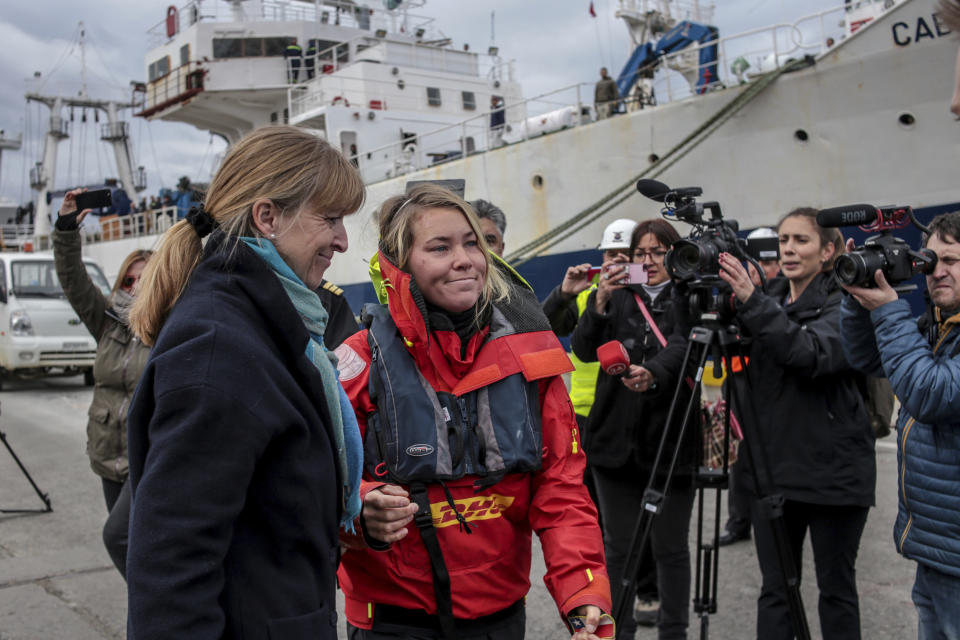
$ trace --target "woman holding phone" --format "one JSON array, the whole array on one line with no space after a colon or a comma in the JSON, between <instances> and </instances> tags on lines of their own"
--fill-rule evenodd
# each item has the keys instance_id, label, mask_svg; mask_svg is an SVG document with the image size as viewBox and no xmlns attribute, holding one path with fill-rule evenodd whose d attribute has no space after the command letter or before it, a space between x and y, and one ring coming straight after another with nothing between
<instances>
[{"instance_id":1,"label":"woman holding phone","mask_svg":"<svg viewBox=\"0 0 960 640\"><path fill-rule=\"evenodd\" d=\"M135 250L124 259L108 297L93 283L81 258L81 242L79 226L91 210L78 208L78 201L83 204L85 189L75 189L66 193L52 234L55 268L65 296L90 333L97 340L97 352L92 372L94 389L87 427L87 451L92 469L101 479L104 497L109 515L103 530L104 544L113 562L122 575L126 577L127 521L129 516L127 438L127 411L149 354L149 348L134 335L128 324L128 314L138 288L140 276L152 254L149 250Z\"/></svg>"},{"instance_id":2,"label":"woman holding phone","mask_svg":"<svg viewBox=\"0 0 960 640\"><path fill-rule=\"evenodd\" d=\"M599 372L595 397L584 433L584 446L594 472L594 480L602 514L607 565L616 600L637 518L642 508L642 498L666 424L670 403L682 370L687 338L674 313L671 282L665 266L666 255L680 234L664 219L640 221L631 235L629 258L622 255L604 263L598 287L591 295L570 341L575 355L585 362L597 361L597 348L611 340L619 340L629 354L630 367L623 377ZM689 614L690 558L687 540L694 495L692 477L695 455L696 430L688 424L683 441L678 442L679 425L674 424L665 446L667 455L680 446L678 462L662 512L654 519L650 540L656 565L660 607L657 625L660 639L686 638ZM632 276L628 269L642 267L647 281L627 284ZM632 619L617 621L631 638L636 628ZM680 406L684 406L690 392L684 388ZM659 483L665 479L664 469L656 469Z\"/></svg>"}]
</instances>

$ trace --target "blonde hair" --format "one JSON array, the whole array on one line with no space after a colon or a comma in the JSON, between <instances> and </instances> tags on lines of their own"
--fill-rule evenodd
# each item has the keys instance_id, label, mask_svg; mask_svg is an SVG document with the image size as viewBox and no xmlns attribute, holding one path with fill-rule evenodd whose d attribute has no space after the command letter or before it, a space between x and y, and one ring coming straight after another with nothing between
<instances>
[{"instance_id":1,"label":"blonde hair","mask_svg":"<svg viewBox=\"0 0 960 640\"><path fill-rule=\"evenodd\" d=\"M151 250L139 249L130 253L124 260L121 265L114 283L111 290L111 295L118 291L131 266L138 261L142 261L147 265L153 253Z\"/></svg>"},{"instance_id":2,"label":"blonde hair","mask_svg":"<svg viewBox=\"0 0 960 640\"><path fill-rule=\"evenodd\" d=\"M354 212L362 206L365 191L361 177L353 165L323 139L293 126L269 126L254 130L230 149L206 193L203 208L214 220L222 233L234 239L233 243L224 243L224 249L234 249L241 236L261 236L253 221L253 204L260 199L270 199L284 215L295 215L304 204L313 203L325 213L346 214ZM201 256L202 242L193 226L185 219L172 226L162 237L160 246L142 274L140 288L130 313L130 326L145 344L152 345L169 313L184 289Z\"/></svg>"},{"instance_id":3,"label":"blonde hair","mask_svg":"<svg viewBox=\"0 0 960 640\"><path fill-rule=\"evenodd\" d=\"M408 264L414 240L414 223L421 213L428 209L452 209L461 212L475 234L486 263L486 273L477 311L480 315L491 302L509 299L510 291L508 283L491 257L489 247L485 240L476 215L470 204L446 188L433 184L422 184L410 190L407 194L393 197L384 202L379 211L380 252L397 267L408 272Z\"/></svg>"}]
</instances>

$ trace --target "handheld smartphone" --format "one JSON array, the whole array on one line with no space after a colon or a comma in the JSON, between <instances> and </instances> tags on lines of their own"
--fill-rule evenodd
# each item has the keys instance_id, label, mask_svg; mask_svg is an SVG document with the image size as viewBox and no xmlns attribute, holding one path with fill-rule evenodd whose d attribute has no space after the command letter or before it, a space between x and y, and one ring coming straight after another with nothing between
<instances>
[{"instance_id":1,"label":"handheld smartphone","mask_svg":"<svg viewBox=\"0 0 960 640\"><path fill-rule=\"evenodd\" d=\"M88 209L98 209L112 206L111 190L107 189L97 190L84 192L76 196L75 200L78 213Z\"/></svg>"},{"instance_id":2,"label":"handheld smartphone","mask_svg":"<svg viewBox=\"0 0 960 640\"><path fill-rule=\"evenodd\" d=\"M648 275L645 264L639 263L615 263L610 267L611 273L617 273L626 266L628 275L625 279L620 280L619 284L643 284L648 282ZM588 277L592 279L596 275L602 272L602 267L592 267L588 272Z\"/></svg>"},{"instance_id":3,"label":"handheld smartphone","mask_svg":"<svg viewBox=\"0 0 960 640\"><path fill-rule=\"evenodd\" d=\"M412 188L424 184L435 184L447 189L457 195L461 198L465 198L465 179L439 179L435 180L422 180L408 181L405 186L405 192L409 193Z\"/></svg>"}]
</instances>

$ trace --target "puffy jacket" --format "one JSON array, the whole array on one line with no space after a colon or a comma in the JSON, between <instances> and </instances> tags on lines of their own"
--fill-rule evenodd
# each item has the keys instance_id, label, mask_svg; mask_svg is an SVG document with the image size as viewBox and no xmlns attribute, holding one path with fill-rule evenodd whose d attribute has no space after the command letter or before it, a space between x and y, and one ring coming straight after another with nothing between
<instances>
[{"instance_id":1,"label":"puffy jacket","mask_svg":"<svg viewBox=\"0 0 960 640\"><path fill-rule=\"evenodd\" d=\"M471 475L445 483L449 498L440 483L428 485L428 497L435 513L449 512L453 501L473 531L467 535L453 518L436 530L452 586L453 615L458 618L475 619L505 609L525 596L530 587L531 533L537 531L547 564L546 584L562 615L583 604L594 604L609 612L609 586L596 511L582 482L585 463L572 410L561 376L555 375L538 380L543 452L540 471L527 474L509 474L491 486L476 492ZM345 595L347 620L356 627L370 628L377 603L437 614L429 557L416 526L408 526L408 535L384 552L365 548L346 551L338 575ZM429 329L425 320L425 309L410 275L397 269L381 256L379 265L388 296L389 313L422 375L436 391L450 392L465 377L488 335L489 326L472 336L462 353L459 335L452 331ZM365 329L346 340L336 351L341 381L356 411L361 432L366 433L368 415L375 410L368 391L371 354ZM366 475L361 490L363 495L383 484ZM562 358L562 349L551 335Z\"/></svg>"},{"instance_id":2,"label":"puffy jacket","mask_svg":"<svg viewBox=\"0 0 960 640\"><path fill-rule=\"evenodd\" d=\"M657 297L653 304L640 284L614 291L604 313L599 313L595 307L596 292L591 292L571 340L574 353L585 362L597 362L597 348L611 340L619 340L627 350L632 364L645 366L654 376L657 386L643 393L632 392L623 385L619 376L611 376L601 371L598 375L595 398L583 436L585 449L591 465L611 469L622 469L641 473L644 482L652 466L666 423L672 398L683 366L686 347L686 331L673 312L672 287L670 283ZM692 424L687 427L681 447L676 472L689 476L695 462L696 427ZM662 347L638 306L634 295L641 297L667 341L666 348ZM666 451L670 453L677 445L678 425L673 425ZM689 388L683 385L680 400L682 409L690 396Z\"/></svg>"},{"instance_id":3,"label":"puffy jacket","mask_svg":"<svg viewBox=\"0 0 960 640\"><path fill-rule=\"evenodd\" d=\"M575 328L580 317L586 309L588 299L595 286L580 292L577 296L570 298L563 294L558 285L543 302L542 308L549 321L554 332L560 336L570 335ZM570 397L576 414L587 417L594 402L597 378L600 370L599 362L583 362L574 353L570 353L570 359L574 366L570 379Z\"/></svg>"},{"instance_id":4,"label":"puffy jacket","mask_svg":"<svg viewBox=\"0 0 960 640\"><path fill-rule=\"evenodd\" d=\"M866 373L887 376L902 406L897 421L898 447L898 485L899 507L894 529L894 541L901 554L949 575L960 577L960 353L960 313L940 321L915 323L906 300L893 301L869 312L849 298L843 303L842 324L843 346L852 364Z\"/></svg>"},{"instance_id":5,"label":"puffy jacket","mask_svg":"<svg viewBox=\"0 0 960 640\"><path fill-rule=\"evenodd\" d=\"M845 356L839 332L841 293L831 274L818 274L794 303L780 306L790 291L787 279L771 280L769 295L757 291L744 303L738 306L738 317L744 332L752 338L746 370L749 387L737 387L750 395L756 414L754 425L761 430L765 456L776 488L787 499L816 504L847 506L870 506L874 504L876 473L873 430L859 388L859 376ZM754 488L749 456L741 456L738 464L745 464L744 486ZM750 420L750 413L744 408L740 421Z\"/></svg>"},{"instance_id":6,"label":"puffy jacket","mask_svg":"<svg viewBox=\"0 0 960 640\"><path fill-rule=\"evenodd\" d=\"M149 348L142 343L112 309L100 289L93 284L81 259L81 244L79 231L54 230L52 234L56 270L67 299L98 344L93 370L95 384L92 402L88 412L87 449L92 469L101 477L117 482L123 482L128 474L127 441L127 410L149 355Z\"/></svg>"}]
</instances>

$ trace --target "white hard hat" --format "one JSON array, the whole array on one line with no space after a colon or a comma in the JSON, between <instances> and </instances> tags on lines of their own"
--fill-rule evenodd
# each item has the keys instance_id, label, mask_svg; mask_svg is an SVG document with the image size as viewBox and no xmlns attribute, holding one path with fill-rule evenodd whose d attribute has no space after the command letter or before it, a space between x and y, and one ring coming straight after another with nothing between
<instances>
[{"instance_id":1,"label":"white hard hat","mask_svg":"<svg viewBox=\"0 0 960 640\"><path fill-rule=\"evenodd\" d=\"M631 235L638 222L628 219L618 219L608 225L604 230L601 242L598 248L603 251L613 249L629 249L630 243Z\"/></svg>"},{"instance_id":2,"label":"white hard hat","mask_svg":"<svg viewBox=\"0 0 960 640\"><path fill-rule=\"evenodd\" d=\"M759 227L750 232L747 237L748 239L759 238L777 238L778 236L776 232L772 228L766 227Z\"/></svg>"}]
</instances>

